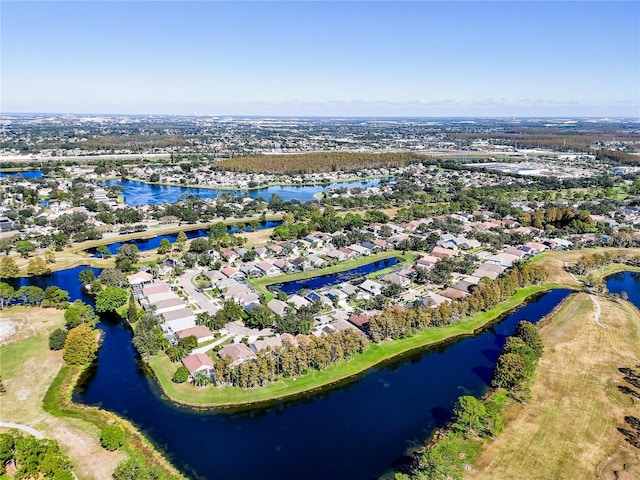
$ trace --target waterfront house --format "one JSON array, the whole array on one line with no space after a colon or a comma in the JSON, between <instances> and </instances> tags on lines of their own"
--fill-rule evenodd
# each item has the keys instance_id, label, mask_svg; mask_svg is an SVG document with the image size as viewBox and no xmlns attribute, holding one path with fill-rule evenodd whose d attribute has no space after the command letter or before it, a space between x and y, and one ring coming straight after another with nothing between
<instances>
[{"instance_id":1,"label":"waterfront house","mask_svg":"<svg viewBox=\"0 0 640 480\"><path fill-rule=\"evenodd\" d=\"M257 268L266 275L270 277L276 276L282 273L282 272L279 268L268 262L264 261L256 265Z\"/></svg>"},{"instance_id":2,"label":"waterfront house","mask_svg":"<svg viewBox=\"0 0 640 480\"><path fill-rule=\"evenodd\" d=\"M189 375L193 378L194 375L198 373L202 373L208 376L212 373L214 367L212 360L205 354L199 353L189 355L182 359L182 363L189 372Z\"/></svg>"},{"instance_id":3,"label":"waterfront house","mask_svg":"<svg viewBox=\"0 0 640 480\"><path fill-rule=\"evenodd\" d=\"M229 344L224 346L217 354L222 358L230 360L230 365L237 365L249 359L252 359L256 357L256 355L249 347L249 346L243 343L237 343L233 344Z\"/></svg>"}]
</instances>

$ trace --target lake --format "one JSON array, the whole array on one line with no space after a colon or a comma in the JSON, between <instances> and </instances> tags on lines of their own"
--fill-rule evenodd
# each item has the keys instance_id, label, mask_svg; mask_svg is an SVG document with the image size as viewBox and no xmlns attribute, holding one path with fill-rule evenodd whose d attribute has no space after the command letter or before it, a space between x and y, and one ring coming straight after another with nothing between
<instances>
[{"instance_id":1,"label":"lake","mask_svg":"<svg viewBox=\"0 0 640 480\"><path fill-rule=\"evenodd\" d=\"M325 187L320 185L312 186L272 186L264 188L251 190L223 190L204 188L161 185L127 180L110 180L102 182L103 186L121 186L124 190L123 194L126 205L138 206L149 204L175 203L183 197L191 195L204 198L216 198L226 193L235 196L254 198L262 197L266 202L275 194L281 196L285 201L298 200L302 202L314 200L314 195L324 191ZM379 185L380 178L353 182L343 182L331 184L325 188L367 188Z\"/></svg>"},{"instance_id":2,"label":"lake","mask_svg":"<svg viewBox=\"0 0 640 480\"><path fill-rule=\"evenodd\" d=\"M542 295L477 335L409 354L381 366L330 390L305 396L297 400L281 402L265 407L236 410L197 410L175 405L165 398L154 380L145 374L137 361L128 328L105 317L99 325L105 334L94 373L74 396L76 401L108 409L130 420L185 473L193 478L235 480L258 476L265 480L291 478L364 480L374 478L387 471L414 445L419 445L450 418L454 402L461 394L481 395L487 390L494 366L506 337L512 334L518 321L525 319L535 322L548 313L571 292L567 290L555 290ZM35 279L20 279L17 284L57 285L70 291L72 299L79 298L92 303L78 287L77 276L83 266Z\"/></svg>"}]
</instances>

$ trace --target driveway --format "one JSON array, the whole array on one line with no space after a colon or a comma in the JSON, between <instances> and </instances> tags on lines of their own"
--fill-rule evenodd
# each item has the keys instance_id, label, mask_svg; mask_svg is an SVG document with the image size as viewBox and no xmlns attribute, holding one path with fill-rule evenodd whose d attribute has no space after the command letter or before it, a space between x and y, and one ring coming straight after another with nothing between
<instances>
[{"instance_id":1,"label":"driveway","mask_svg":"<svg viewBox=\"0 0 640 480\"><path fill-rule=\"evenodd\" d=\"M197 290L195 286L191 282L192 278L202 273L198 270L190 270L183 274L178 280L179 284L184 291L200 305L200 307L208 313L213 315L220 309L213 305L209 298L205 295Z\"/></svg>"}]
</instances>

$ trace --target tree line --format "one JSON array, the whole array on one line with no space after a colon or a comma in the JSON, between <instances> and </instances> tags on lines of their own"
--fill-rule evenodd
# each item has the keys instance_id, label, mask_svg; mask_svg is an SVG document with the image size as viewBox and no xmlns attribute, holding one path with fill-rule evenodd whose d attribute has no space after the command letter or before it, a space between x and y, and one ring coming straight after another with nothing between
<instances>
[{"instance_id":1,"label":"tree line","mask_svg":"<svg viewBox=\"0 0 640 480\"><path fill-rule=\"evenodd\" d=\"M230 365L229 359L215 358L213 374L210 378L203 374L196 374L193 379L194 386L202 386L212 384L218 387L230 385L245 388L251 388L260 387L282 378L294 377L305 373L310 370L320 370L365 351L369 347L369 342L365 335L353 329L331 331L321 337L309 336L298 336L299 346L294 346L285 341L282 346L272 347L259 351L255 359L251 359L237 365ZM174 381L185 381L184 372L178 373L185 367L178 367Z\"/></svg>"},{"instance_id":2,"label":"tree line","mask_svg":"<svg viewBox=\"0 0 640 480\"><path fill-rule=\"evenodd\" d=\"M437 308L421 307L409 309L401 308L389 308L371 318L369 324L369 335L375 343L390 339L397 339L409 337L427 328L451 324L477 312L489 310L514 295L516 291L527 286L539 284L546 280L548 273L544 267L526 262L522 262L517 264L505 275L495 280L479 284L471 294L459 300L441 303Z\"/></svg>"}]
</instances>

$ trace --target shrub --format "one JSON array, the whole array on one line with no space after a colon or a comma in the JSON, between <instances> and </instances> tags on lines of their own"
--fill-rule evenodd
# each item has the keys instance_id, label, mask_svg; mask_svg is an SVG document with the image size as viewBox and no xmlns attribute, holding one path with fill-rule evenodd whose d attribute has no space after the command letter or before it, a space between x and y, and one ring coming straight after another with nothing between
<instances>
[{"instance_id":1,"label":"shrub","mask_svg":"<svg viewBox=\"0 0 640 480\"><path fill-rule=\"evenodd\" d=\"M117 425L108 425L102 430L100 438L100 442L103 447L107 450L112 451L116 450L124 444L124 439L125 435L124 430L121 426Z\"/></svg>"},{"instance_id":2,"label":"shrub","mask_svg":"<svg viewBox=\"0 0 640 480\"><path fill-rule=\"evenodd\" d=\"M49 337L49 346L50 350L55 350L53 351L62 350L64 347L67 336L67 331L63 329L58 328L52 332Z\"/></svg>"},{"instance_id":3,"label":"shrub","mask_svg":"<svg viewBox=\"0 0 640 480\"><path fill-rule=\"evenodd\" d=\"M177 369L172 378L173 382L178 383L183 383L187 381L189 374L188 370L184 366L180 365Z\"/></svg>"}]
</instances>

